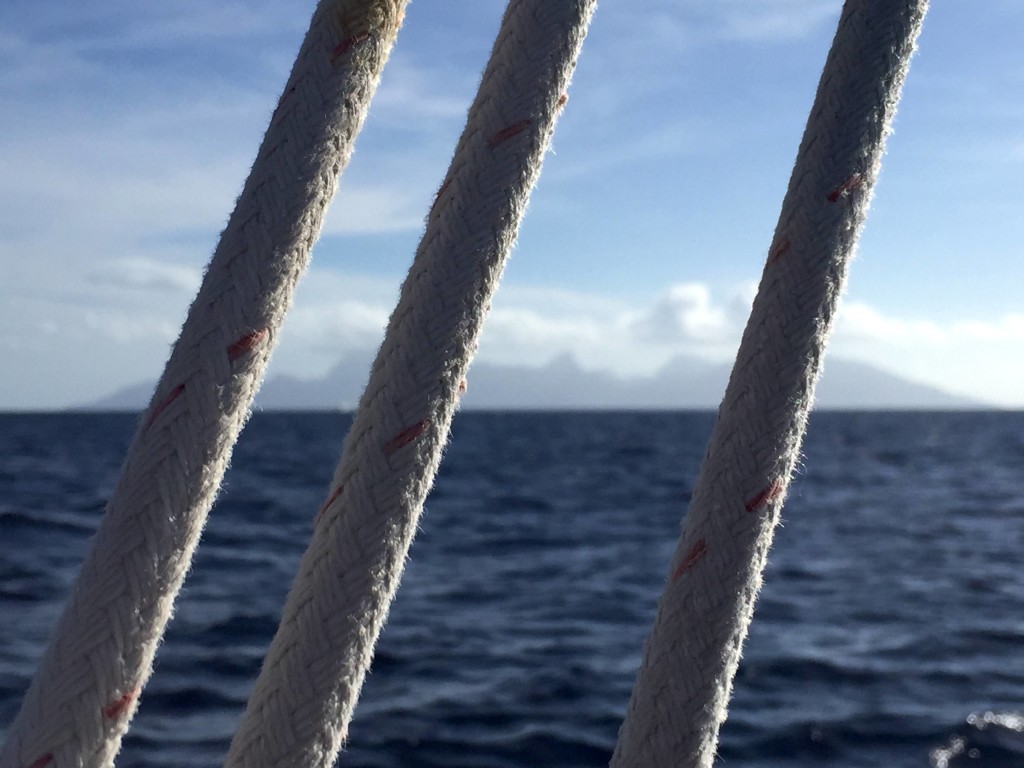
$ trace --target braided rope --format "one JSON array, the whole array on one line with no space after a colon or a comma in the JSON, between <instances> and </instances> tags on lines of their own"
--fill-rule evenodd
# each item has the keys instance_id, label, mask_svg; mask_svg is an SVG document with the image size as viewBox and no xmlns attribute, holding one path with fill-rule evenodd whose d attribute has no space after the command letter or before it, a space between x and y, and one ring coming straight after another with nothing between
<instances>
[{"instance_id":1,"label":"braided rope","mask_svg":"<svg viewBox=\"0 0 1024 768\"><path fill-rule=\"evenodd\" d=\"M225 765L232 766L330 766L341 746L378 636L399 581L422 507L438 466L460 390L479 333L548 144L595 4L593 0L513 0L508 8L446 179L427 220L426 229L375 363L315 531Z\"/></svg>"},{"instance_id":2,"label":"braided rope","mask_svg":"<svg viewBox=\"0 0 1024 768\"><path fill-rule=\"evenodd\" d=\"M266 366L272 346L310 252L400 25L406 0L321 0L238 203L221 237L204 280L126 458L122 474L64 612L0 756L1 768L105 766L112 764L151 669L152 661L208 512Z\"/></svg>"},{"instance_id":3,"label":"braided rope","mask_svg":"<svg viewBox=\"0 0 1024 768\"><path fill-rule=\"evenodd\" d=\"M830 326L844 282L847 266L865 217L887 136L928 0L847 0L807 125L758 292L696 486L612 762L613 768L710 767L775 526L798 454Z\"/></svg>"}]
</instances>

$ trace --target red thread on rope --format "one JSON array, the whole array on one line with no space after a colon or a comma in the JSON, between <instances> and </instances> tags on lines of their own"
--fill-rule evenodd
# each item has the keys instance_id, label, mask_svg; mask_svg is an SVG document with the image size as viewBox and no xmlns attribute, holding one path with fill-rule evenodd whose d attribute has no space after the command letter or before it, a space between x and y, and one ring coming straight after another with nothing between
<instances>
[{"instance_id":1,"label":"red thread on rope","mask_svg":"<svg viewBox=\"0 0 1024 768\"><path fill-rule=\"evenodd\" d=\"M846 196L851 192L858 188L862 183L863 179L860 173L855 173L830 193L827 198L829 202L834 203Z\"/></svg>"},{"instance_id":2,"label":"red thread on rope","mask_svg":"<svg viewBox=\"0 0 1024 768\"><path fill-rule=\"evenodd\" d=\"M399 450L412 442L421 435L431 423L430 419L424 419L416 424L404 429L384 445L384 453L388 456L392 455Z\"/></svg>"},{"instance_id":3,"label":"red thread on rope","mask_svg":"<svg viewBox=\"0 0 1024 768\"><path fill-rule=\"evenodd\" d=\"M707 553L707 547L703 537L693 544L684 556L673 573L671 578L673 582L686 573L693 569Z\"/></svg>"},{"instance_id":4,"label":"red thread on rope","mask_svg":"<svg viewBox=\"0 0 1024 768\"><path fill-rule=\"evenodd\" d=\"M788 252L791 246L791 242L788 237L785 237L770 251L766 266L772 265Z\"/></svg>"},{"instance_id":5,"label":"red thread on rope","mask_svg":"<svg viewBox=\"0 0 1024 768\"><path fill-rule=\"evenodd\" d=\"M123 694L106 706L102 708L101 712L105 718L112 719L120 718L128 709L138 694L138 689L136 688Z\"/></svg>"},{"instance_id":6,"label":"red thread on rope","mask_svg":"<svg viewBox=\"0 0 1024 768\"><path fill-rule=\"evenodd\" d=\"M493 149L517 135L526 129L532 122L528 118L517 122L497 132L488 142L489 148Z\"/></svg>"},{"instance_id":7,"label":"red thread on rope","mask_svg":"<svg viewBox=\"0 0 1024 768\"><path fill-rule=\"evenodd\" d=\"M557 101L557 108L561 108L567 103L568 99L568 93L562 93L559 97Z\"/></svg>"},{"instance_id":8,"label":"red thread on rope","mask_svg":"<svg viewBox=\"0 0 1024 768\"><path fill-rule=\"evenodd\" d=\"M464 376L460 381L458 388L458 394L461 395L465 393L468 389L468 381Z\"/></svg>"},{"instance_id":9,"label":"red thread on rope","mask_svg":"<svg viewBox=\"0 0 1024 768\"><path fill-rule=\"evenodd\" d=\"M289 96L295 92L297 86L293 86L287 90L280 98L277 105L274 110L271 117L271 123L275 120L282 106Z\"/></svg>"},{"instance_id":10,"label":"red thread on rope","mask_svg":"<svg viewBox=\"0 0 1024 768\"><path fill-rule=\"evenodd\" d=\"M264 343L270 333L266 327L243 336L227 347L227 354L230 361L234 361Z\"/></svg>"},{"instance_id":11,"label":"red thread on rope","mask_svg":"<svg viewBox=\"0 0 1024 768\"><path fill-rule=\"evenodd\" d=\"M179 396L184 392L185 384L178 384L167 397L153 408L146 423L147 430L159 415Z\"/></svg>"},{"instance_id":12,"label":"red thread on rope","mask_svg":"<svg viewBox=\"0 0 1024 768\"><path fill-rule=\"evenodd\" d=\"M747 512L753 512L778 496L782 490L782 484L780 480L776 480L772 483L763 489L754 497L744 504Z\"/></svg>"},{"instance_id":13,"label":"red thread on rope","mask_svg":"<svg viewBox=\"0 0 1024 768\"><path fill-rule=\"evenodd\" d=\"M331 494L319 510L314 520L314 527L317 525L324 514L328 509L341 494L343 490L344 486L342 485L332 492Z\"/></svg>"},{"instance_id":14,"label":"red thread on rope","mask_svg":"<svg viewBox=\"0 0 1024 768\"><path fill-rule=\"evenodd\" d=\"M340 43L331 51L330 60L333 63L346 54L350 50L357 45L369 39L370 35L367 31L351 36L345 39Z\"/></svg>"},{"instance_id":15,"label":"red thread on rope","mask_svg":"<svg viewBox=\"0 0 1024 768\"><path fill-rule=\"evenodd\" d=\"M27 767L30 768L43 768L51 763L54 759L54 755L51 753L46 753L38 758Z\"/></svg>"},{"instance_id":16,"label":"red thread on rope","mask_svg":"<svg viewBox=\"0 0 1024 768\"><path fill-rule=\"evenodd\" d=\"M444 193L450 186L452 182L452 178L447 178L435 194L430 210L432 214L440 200Z\"/></svg>"}]
</instances>

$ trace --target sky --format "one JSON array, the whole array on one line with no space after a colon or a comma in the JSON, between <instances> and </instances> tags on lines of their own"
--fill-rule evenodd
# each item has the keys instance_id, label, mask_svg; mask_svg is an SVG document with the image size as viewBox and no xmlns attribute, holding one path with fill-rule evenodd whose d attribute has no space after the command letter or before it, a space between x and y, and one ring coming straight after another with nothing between
<instances>
[{"instance_id":1,"label":"sky","mask_svg":"<svg viewBox=\"0 0 1024 768\"><path fill-rule=\"evenodd\" d=\"M175 0L159 3L4 0L0 19L0 410L53 409L89 402L125 385L157 378L253 158L315 5L311 0ZM837 0L602 0L595 15L566 106L483 335L478 360L536 366L569 353L585 368L631 375L650 373L680 353L728 361L736 351L841 5ZM996 406L1024 408L1024 184L1024 59L1019 55L1024 6L1019 0L932 0L829 351ZM348 353L377 346L459 134L504 8L500 0L414 0L267 373L318 377Z\"/></svg>"}]
</instances>

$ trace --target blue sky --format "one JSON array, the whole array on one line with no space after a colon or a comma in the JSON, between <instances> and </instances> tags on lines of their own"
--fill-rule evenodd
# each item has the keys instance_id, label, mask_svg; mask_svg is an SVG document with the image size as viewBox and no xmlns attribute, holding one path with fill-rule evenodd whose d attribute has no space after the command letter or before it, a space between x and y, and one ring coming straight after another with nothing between
<instances>
[{"instance_id":1,"label":"blue sky","mask_svg":"<svg viewBox=\"0 0 1024 768\"><path fill-rule=\"evenodd\" d=\"M311 13L313 2L185 0L157 4L6 1L0 14L0 409L53 408L87 401L128 383L156 378L253 157ZM569 352L586 368L648 373L678 353L728 360L735 351L841 4L833 0L605 0L599 6L559 128L481 342L480 360L535 365ZM993 403L1024 408L1024 279L1024 61L1019 54L1024 2L934 0L915 59L830 352ZM494 0L414 0L269 372L315 377L351 350L376 346L463 122L505 3Z\"/></svg>"}]
</instances>

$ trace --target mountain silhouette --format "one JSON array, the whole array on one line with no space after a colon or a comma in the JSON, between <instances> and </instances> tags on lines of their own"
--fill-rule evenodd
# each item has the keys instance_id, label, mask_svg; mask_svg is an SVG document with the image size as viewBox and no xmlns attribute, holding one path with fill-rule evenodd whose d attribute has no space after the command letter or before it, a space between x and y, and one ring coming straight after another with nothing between
<instances>
[{"instance_id":1,"label":"mountain silhouette","mask_svg":"<svg viewBox=\"0 0 1024 768\"><path fill-rule=\"evenodd\" d=\"M468 377L468 390L461 402L464 409L715 409L722 399L732 364L715 363L691 356L674 357L652 376L620 377L608 372L586 370L570 355L563 355L540 367L498 365L485 362L473 364ZM984 408L985 404L941 391L931 386L913 382L866 363L841 359L828 359L817 392L815 408L862 410L885 409L949 409ZM255 401L257 410L291 410L354 409L367 380L375 353L367 350L342 359L321 378L304 379L282 374L267 379ZM82 410L140 410L148 404L153 388L152 383L132 385L84 406Z\"/></svg>"}]
</instances>

